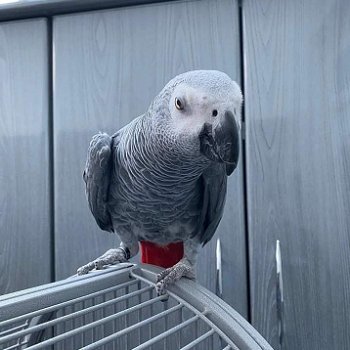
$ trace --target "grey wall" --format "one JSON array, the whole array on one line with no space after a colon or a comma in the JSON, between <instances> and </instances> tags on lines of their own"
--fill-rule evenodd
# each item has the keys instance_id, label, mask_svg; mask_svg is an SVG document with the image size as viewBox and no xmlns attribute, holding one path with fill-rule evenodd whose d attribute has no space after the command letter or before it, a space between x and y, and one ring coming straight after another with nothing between
<instances>
[{"instance_id":1,"label":"grey wall","mask_svg":"<svg viewBox=\"0 0 350 350\"><path fill-rule=\"evenodd\" d=\"M45 19L30 20L0 23L0 295L5 293L50 281L51 266L50 237L49 168L48 129L48 78L47 27Z\"/></svg>"},{"instance_id":2,"label":"grey wall","mask_svg":"<svg viewBox=\"0 0 350 350\"><path fill-rule=\"evenodd\" d=\"M350 349L350 279L350 246L349 242L350 222L350 9L349 1L279 1L245 0L243 5L245 49L245 107L247 127L247 175L249 226L249 239L252 323L270 341L274 348L279 349L276 295L275 240L280 239L282 252L285 306L283 321L286 330L282 349Z\"/></svg>"},{"instance_id":3,"label":"grey wall","mask_svg":"<svg viewBox=\"0 0 350 350\"><path fill-rule=\"evenodd\" d=\"M134 7L55 16L51 18L0 22L0 294L47 282L54 276L60 279L74 274L77 267L94 258L118 243L117 238L98 229L87 207L81 175L90 137L99 130L112 133L136 116L144 112L151 100L171 77L188 69L211 68L223 70L244 86L246 139L242 141L244 152L238 169L230 179L228 200L223 220L213 241L204 248L198 266L198 280L211 290L215 290L215 244L218 237L222 239L224 284L223 297L249 320L276 349L301 350L350 349L350 278L350 215L350 82L350 6L347 0L318 1L314 0L243 0L241 8L236 0L188 0ZM284 288L284 313L278 313L275 247L277 238L281 241ZM49 90L51 70L53 75L53 97ZM285 337L280 337L279 328L282 324Z\"/></svg>"}]
</instances>

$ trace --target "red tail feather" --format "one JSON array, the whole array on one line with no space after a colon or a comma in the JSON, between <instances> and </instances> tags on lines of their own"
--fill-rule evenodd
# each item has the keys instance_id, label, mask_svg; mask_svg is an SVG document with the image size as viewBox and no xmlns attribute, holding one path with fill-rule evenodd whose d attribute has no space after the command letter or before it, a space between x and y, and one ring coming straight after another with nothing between
<instances>
[{"instance_id":1,"label":"red tail feather","mask_svg":"<svg viewBox=\"0 0 350 350\"><path fill-rule=\"evenodd\" d=\"M141 262L144 263L156 265L165 268L171 267L177 263L177 262L183 258L184 250L183 246L183 242L171 243L167 245L163 246L157 245L157 244L145 241L141 241Z\"/></svg>"}]
</instances>

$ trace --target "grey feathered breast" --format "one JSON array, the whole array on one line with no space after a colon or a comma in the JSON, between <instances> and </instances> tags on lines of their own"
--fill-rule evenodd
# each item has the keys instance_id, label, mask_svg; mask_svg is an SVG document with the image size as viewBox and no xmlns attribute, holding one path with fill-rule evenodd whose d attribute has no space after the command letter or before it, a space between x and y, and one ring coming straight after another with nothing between
<instances>
[{"instance_id":1,"label":"grey feathered breast","mask_svg":"<svg viewBox=\"0 0 350 350\"><path fill-rule=\"evenodd\" d=\"M141 141L144 130L136 130L138 124L134 121L117 133L113 138L103 133L95 135L90 143L84 176L87 197L90 209L99 227L104 230L118 232L118 228L124 226L131 230L137 227L131 234L138 235L138 239L146 239L161 243L167 243L197 236L200 242L204 244L211 239L222 217L226 194L227 178L225 164L211 164L203 159L197 163L192 159L174 157L162 158L158 151L152 150L151 145L147 151Z\"/></svg>"}]
</instances>

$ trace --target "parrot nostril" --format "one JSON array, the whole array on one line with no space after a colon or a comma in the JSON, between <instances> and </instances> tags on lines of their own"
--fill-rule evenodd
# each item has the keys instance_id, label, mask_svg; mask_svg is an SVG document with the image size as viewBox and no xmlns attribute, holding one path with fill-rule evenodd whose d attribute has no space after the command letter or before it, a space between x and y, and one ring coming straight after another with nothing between
<instances>
[{"instance_id":1,"label":"parrot nostril","mask_svg":"<svg viewBox=\"0 0 350 350\"><path fill-rule=\"evenodd\" d=\"M218 114L218 112L215 108L212 112L213 117L216 117Z\"/></svg>"}]
</instances>

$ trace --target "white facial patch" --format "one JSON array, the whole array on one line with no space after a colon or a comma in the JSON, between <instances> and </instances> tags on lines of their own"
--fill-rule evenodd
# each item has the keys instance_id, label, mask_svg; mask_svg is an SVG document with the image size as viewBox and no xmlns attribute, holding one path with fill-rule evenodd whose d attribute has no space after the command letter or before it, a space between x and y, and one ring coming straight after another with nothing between
<instances>
[{"instance_id":1,"label":"white facial patch","mask_svg":"<svg viewBox=\"0 0 350 350\"><path fill-rule=\"evenodd\" d=\"M182 84L176 88L169 103L169 109L171 113L174 124L174 129L180 133L193 134L199 132L205 122L210 122L212 114L212 101L205 92L191 87L184 84ZM184 106L183 110L178 110L175 105L175 97L181 100Z\"/></svg>"},{"instance_id":2,"label":"white facial patch","mask_svg":"<svg viewBox=\"0 0 350 350\"><path fill-rule=\"evenodd\" d=\"M237 122L239 122L238 114L240 113L241 101L238 102L236 94L232 94L232 90L225 93L215 94L211 91L206 91L199 88L194 88L183 83L176 87L169 102L169 108L172 118L173 126L174 130L180 134L197 135L200 131L205 123L210 123L215 127L220 121L226 110L229 110L236 115ZM180 100L183 107L183 109L178 109L175 104L176 99Z\"/></svg>"}]
</instances>

